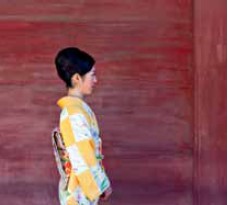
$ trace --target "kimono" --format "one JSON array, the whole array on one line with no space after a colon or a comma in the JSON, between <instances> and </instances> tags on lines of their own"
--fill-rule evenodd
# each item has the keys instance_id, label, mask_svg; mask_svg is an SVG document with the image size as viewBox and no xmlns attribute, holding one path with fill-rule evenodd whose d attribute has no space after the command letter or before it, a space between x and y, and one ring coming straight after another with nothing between
<instances>
[{"instance_id":1,"label":"kimono","mask_svg":"<svg viewBox=\"0 0 228 205\"><path fill-rule=\"evenodd\" d=\"M103 154L102 156L101 148L102 144L99 135L99 130L96 118L89 105L79 98L69 96L65 96L58 100L57 104L62 109L60 115L59 127L54 130L52 134L52 139L55 156L60 176L59 187L59 199L61 205L97 205L101 195L110 185L110 181L106 173L102 164Z\"/></svg>"}]
</instances>

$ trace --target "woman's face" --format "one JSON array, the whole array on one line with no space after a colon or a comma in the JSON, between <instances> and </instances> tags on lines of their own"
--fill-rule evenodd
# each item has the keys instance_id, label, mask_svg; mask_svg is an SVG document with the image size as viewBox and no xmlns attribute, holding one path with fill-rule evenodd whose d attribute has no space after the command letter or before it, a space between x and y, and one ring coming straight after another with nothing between
<instances>
[{"instance_id":1,"label":"woman's face","mask_svg":"<svg viewBox=\"0 0 228 205\"><path fill-rule=\"evenodd\" d=\"M86 73L83 77L80 84L80 91L82 95L90 95L92 92L94 87L97 82L97 80L95 72L95 68L94 65L90 72Z\"/></svg>"}]
</instances>

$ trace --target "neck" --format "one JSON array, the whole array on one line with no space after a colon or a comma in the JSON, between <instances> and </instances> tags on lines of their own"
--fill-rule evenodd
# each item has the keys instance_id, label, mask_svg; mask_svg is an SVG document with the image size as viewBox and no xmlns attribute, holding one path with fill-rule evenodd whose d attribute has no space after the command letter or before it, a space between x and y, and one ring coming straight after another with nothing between
<instances>
[{"instance_id":1,"label":"neck","mask_svg":"<svg viewBox=\"0 0 228 205\"><path fill-rule=\"evenodd\" d=\"M85 97L81 94L82 93L77 90L69 88L68 90L68 94L67 95L69 96L78 98L82 99Z\"/></svg>"}]
</instances>

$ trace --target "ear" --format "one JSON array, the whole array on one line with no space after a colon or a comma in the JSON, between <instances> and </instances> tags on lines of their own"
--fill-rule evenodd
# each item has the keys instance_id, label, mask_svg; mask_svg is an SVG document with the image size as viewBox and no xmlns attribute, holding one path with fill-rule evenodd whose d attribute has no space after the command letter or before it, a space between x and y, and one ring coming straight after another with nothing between
<instances>
[{"instance_id":1,"label":"ear","mask_svg":"<svg viewBox=\"0 0 228 205\"><path fill-rule=\"evenodd\" d=\"M78 73L76 73L72 76L71 81L73 86L76 87L74 86L79 86L81 82L82 78L81 77Z\"/></svg>"}]
</instances>

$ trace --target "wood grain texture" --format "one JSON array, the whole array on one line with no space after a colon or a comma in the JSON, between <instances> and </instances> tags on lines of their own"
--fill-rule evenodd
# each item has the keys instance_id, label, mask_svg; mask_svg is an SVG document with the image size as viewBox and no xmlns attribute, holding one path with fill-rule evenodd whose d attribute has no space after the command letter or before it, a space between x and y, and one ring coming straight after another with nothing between
<instances>
[{"instance_id":1,"label":"wood grain texture","mask_svg":"<svg viewBox=\"0 0 228 205\"><path fill-rule=\"evenodd\" d=\"M194 145L193 130L193 108L194 104L193 91L194 76L193 61L193 36L192 1L188 0L180 1L176 0L146 1L115 1L101 0L95 2L91 0L83 1L30 1L22 0L9 3L1 0L0 17L0 45L1 62L0 71L2 125L0 129L2 146L1 155L1 162L0 196L2 205L11 204L18 205L27 204L36 205L58 204L57 193L58 176L51 145L50 134L52 129L58 122L59 110L56 105L56 100L65 94L64 84L57 77L53 62L57 51L62 47L75 45L91 53L97 59L98 85L93 95L86 99L97 115L101 130L101 134L104 142L105 164L113 184L114 193L109 202L101 204L124 205L136 204L149 205L193 205L193 151Z\"/></svg>"},{"instance_id":2,"label":"wood grain texture","mask_svg":"<svg viewBox=\"0 0 228 205\"><path fill-rule=\"evenodd\" d=\"M226 115L227 112L226 93L227 72L226 67L227 63L226 40L226 29L227 25L226 18L226 1L222 0L216 1L207 1L201 0L195 2L195 63L196 61L195 70L195 133L196 137L195 146L195 185L196 189L195 196L195 203L202 205L212 205L216 204L223 205L227 203L227 186L226 182L227 174L227 163L226 154L227 150L226 143L227 138ZM206 10L205 4L210 5Z\"/></svg>"}]
</instances>

